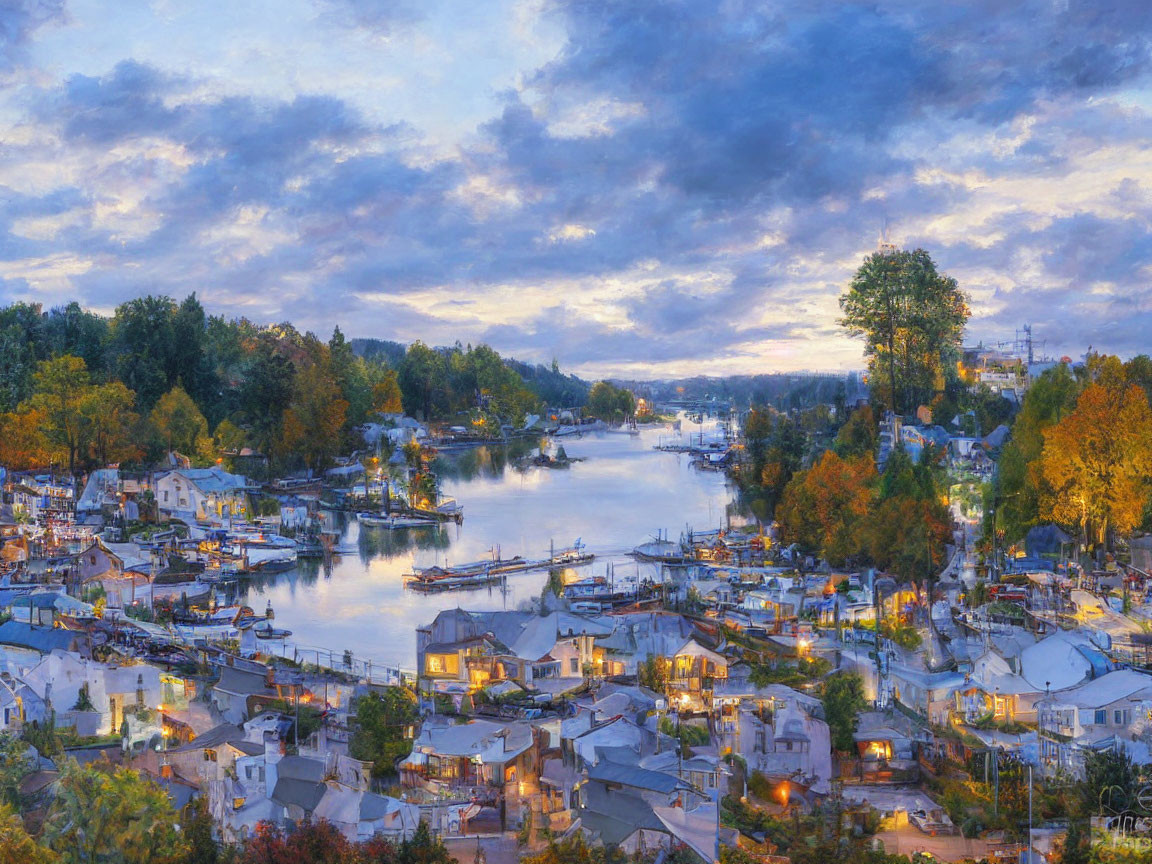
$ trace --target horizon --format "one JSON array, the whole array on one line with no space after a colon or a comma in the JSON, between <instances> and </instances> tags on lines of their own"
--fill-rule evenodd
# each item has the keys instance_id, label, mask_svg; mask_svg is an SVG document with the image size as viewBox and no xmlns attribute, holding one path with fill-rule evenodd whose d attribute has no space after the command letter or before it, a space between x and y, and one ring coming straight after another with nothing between
<instances>
[{"instance_id":1,"label":"horizon","mask_svg":"<svg viewBox=\"0 0 1152 864\"><path fill-rule=\"evenodd\" d=\"M899 2L752 7L675 3L620 8L538 0L505 0L478 8L373 0L293 0L245 5L128 2L110 9L92 0L17 2L8 15L0 104L6 124L1 151L0 302L79 303L103 314L141 294L197 295L216 313L328 333L340 322L349 338L485 343L526 363L558 362L583 377L645 379L861 369L863 345L839 329L837 299L879 237L907 248L924 247L971 298L969 333L994 344L1029 322L1050 355L1080 357L1089 346L1125 357L1141 352L1152 313L1149 164L1152 113L1149 21L1138 1L1098 8L1082 3L920 10Z\"/></svg>"}]
</instances>

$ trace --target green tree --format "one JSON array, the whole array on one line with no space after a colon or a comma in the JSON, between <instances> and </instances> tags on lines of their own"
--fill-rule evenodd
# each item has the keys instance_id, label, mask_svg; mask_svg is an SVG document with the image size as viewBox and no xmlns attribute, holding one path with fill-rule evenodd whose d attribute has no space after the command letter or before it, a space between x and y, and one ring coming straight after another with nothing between
<instances>
[{"instance_id":1,"label":"green tree","mask_svg":"<svg viewBox=\"0 0 1152 864\"><path fill-rule=\"evenodd\" d=\"M21 804L19 790L21 781L31 770L28 758L29 744L9 733L0 733L0 805L8 805L18 810Z\"/></svg>"},{"instance_id":2,"label":"green tree","mask_svg":"<svg viewBox=\"0 0 1152 864\"><path fill-rule=\"evenodd\" d=\"M146 296L131 300L117 307L111 326L111 349L115 359L115 375L137 394L141 406L148 410L173 385L181 371L174 368L173 353L177 348L177 340L173 325L178 308L171 298L164 296Z\"/></svg>"},{"instance_id":3,"label":"green tree","mask_svg":"<svg viewBox=\"0 0 1152 864\"><path fill-rule=\"evenodd\" d=\"M866 706L862 679L858 674L850 672L838 672L825 679L822 697L825 714L825 719L829 726L832 746L837 751L846 752L854 749L854 736L859 720L859 714Z\"/></svg>"},{"instance_id":4,"label":"green tree","mask_svg":"<svg viewBox=\"0 0 1152 864\"><path fill-rule=\"evenodd\" d=\"M398 864L455 864L455 862L442 842L432 836L427 822L422 820L413 835L401 843L398 851L397 860Z\"/></svg>"},{"instance_id":5,"label":"green tree","mask_svg":"<svg viewBox=\"0 0 1152 864\"><path fill-rule=\"evenodd\" d=\"M187 850L186 842L177 827L176 817L166 793L160 788L129 768L115 768L109 764L82 766L69 759L63 766L56 794L44 828L44 837L48 847L58 854L63 864L90 864L101 860L130 864L179 864Z\"/></svg>"},{"instance_id":6,"label":"green tree","mask_svg":"<svg viewBox=\"0 0 1152 864\"><path fill-rule=\"evenodd\" d=\"M207 421L195 402L182 386L177 385L158 399L150 415L151 423L163 440L167 450L178 452L191 457L205 450L208 443L208 426Z\"/></svg>"},{"instance_id":7,"label":"green tree","mask_svg":"<svg viewBox=\"0 0 1152 864\"><path fill-rule=\"evenodd\" d=\"M283 426L283 415L292 398L295 368L291 361L276 352L271 344L266 341L260 341L254 351L254 358L240 394L240 403L257 445L264 456L269 456L275 451Z\"/></svg>"},{"instance_id":8,"label":"green tree","mask_svg":"<svg viewBox=\"0 0 1152 864\"><path fill-rule=\"evenodd\" d=\"M849 458L855 456L866 456L873 457L878 447L878 426L870 405L864 405L853 412L837 433L833 448L837 454L843 458Z\"/></svg>"},{"instance_id":9,"label":"green tree","mask_svg":"<svg viewBox=\"0 0 1152 864\"><path fill-rule=\"evenodd\" d=\"M423 342L417 341L410 345L400 366L398 380L406 413L428 420L444 411L447 405L446 395L447 363L442 353L426 346Z\"/></svg>"},{"instance_id":10,"label":"green tree","mask_svg":"<svg viewBox=\"0 0 1152 864\"><path fill-rule=\"evenodd\" d=\"M137 443L139 416L134 409L136 395L118 380L92 388L81 407L91 461L99 466L111 463L131 460L139 457L140 449Z\"/></svg>"},{"instance_id":11,"label":"green tree","mask_svg":"<svg viewBox=\"0 0 1152 864\"><path fill-rule=\"evenodd\" d=\"M667 682L668 661L665 657L649 654L645 661L638 663L637 676L639 685L658 693L664 693Z\"/></svg>"},{"instance_id":12,"label":"green tree","mask_svg":"<svg viewBox=\"0 0 1152 864\"><path fill-rule=\"evenodd\" d=\"M355 719L353 736L349 744L349 751L353 758L373 762L372 775L378 777L394 775L397 760L409 754L412 748L411 731L418 718L418 712L415 700L410 692L400 687L388 687L381 693L372 692L358 698L354 705Z\"/></svg>"},{"instance_id":13,"label":"green tree","mask_svg":"<svg viewBox=\"0 0 1152 864\"><path fill-rule=\"evenodd\" d=\"M932 392L943 388L943 377L952 373L964 327L970 313L966 300L954 279L939 273L927 251L883 249L866 258L840 301L843 317L840 322L852 336L863 337L869 364L870 388L897 413L910 413L919 404L929 402Z\"/></svg>"},{"instance_id":14,"label":"green tree","mask_svg":"<svg viewBox=\"0 0 1152 864\"><path fill-rule=\"evenodd\" d=\"M593 385L589 392L585 407L585 413L590 416L610 422L620 422L627 419L633 415L635 410L635 398L631 392L625 389L617 387L607 381L600 381Z\"/></svg>"},{"instance_id":15,"label":"green tree","mask_svg":"<svg viewBox=\"0 0 1152 864\"><path fill-rule=\"evenodd\" d=\"M186 817L180 826L188 850L179 864L218 864L221 856L213 835L214 822L208 808L206 798L200 797L186 807Z\"/></svg>"}]
</instances>

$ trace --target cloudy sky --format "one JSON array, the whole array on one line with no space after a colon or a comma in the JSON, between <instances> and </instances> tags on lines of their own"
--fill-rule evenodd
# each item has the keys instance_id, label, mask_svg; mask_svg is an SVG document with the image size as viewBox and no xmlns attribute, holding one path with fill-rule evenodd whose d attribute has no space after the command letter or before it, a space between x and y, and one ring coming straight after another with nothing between
<instances>
[{"instance_id":1,"label":"cloudy sky","mask_svg":"<svg viewBox=\"0 0 1152 864\"><path fill-rule=\"evenodd\" d=\"M1145 0L841 0L621 2L526 0L0 0L0 301L80 302L104 313L139 293L199 294L210 311L330 333L443 343L487 341L500 351L590 374L653 375L859 368L860 346L837 332L837 296L884 229L898 245L926 247L971 296L971 339L1003 340L1028 321L1051 353L1078 354L1090 345L1124 355L1152 349L1152 19Z\"/></svg>"}]
</instances>

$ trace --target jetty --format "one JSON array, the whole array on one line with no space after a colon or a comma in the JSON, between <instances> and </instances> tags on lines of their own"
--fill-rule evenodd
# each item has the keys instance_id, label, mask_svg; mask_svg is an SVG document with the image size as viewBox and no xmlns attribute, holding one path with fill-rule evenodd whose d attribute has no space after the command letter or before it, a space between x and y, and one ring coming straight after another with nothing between
<instances>
[{"instance_id":1,"label":"jetty","mask_svg":"<svg viewBox=\"0 0 1152 864\"><path fill-rule=\"evenodd\" d=\"M479 587L501 581L505 577L511 574L560 568L582 566L593 561L595 556L586 550L578 539L572 547L558 551L553 550L546 559L526 559L518 555L504 560L497 549L492 559L453 566L435 566L419 569L404 575L405 585L413 590L433 592Z\"/></svg>"}]
</instances>

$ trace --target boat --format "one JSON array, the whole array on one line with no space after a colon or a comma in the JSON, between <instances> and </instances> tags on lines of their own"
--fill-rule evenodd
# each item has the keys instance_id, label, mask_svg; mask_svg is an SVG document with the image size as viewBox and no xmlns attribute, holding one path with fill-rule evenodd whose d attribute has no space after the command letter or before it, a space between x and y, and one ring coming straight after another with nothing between
<instances>
[{"instance_id":1,"label":"boat","mask_svg":"<svg viewBox=\"0 0 1152 864\"><path fill-rule=\"evenodd\" d=\"M268 640L275 639L284 639L292 635L292 631L281 628L269 627L253 627L253 631L258 639Z\"/></svg>"},{"instance_id":2,"label":"boat","mask_svg":"<svg viewBox=\"0 0 1152 864\"><path fill-rule=\"evenodd\" d=\"M434 519L426 519L421 516L401 516L394 513L386 515L375 513L357 513L356 518L359 523L374 528L387 528L390 532L402 528L433 528L439 523Z\"/></svg>"},{"instance_id":3,"label":"boat","mask_svg":"<svg viewBox=\"0 0 1152 864\"><path fill-rule=\"evenodd\" d=\"M634 548L631 554L636 558L642 560L668 564L684 563L688 558L681 544L666 540L658 539L640 545Z\"/></svg>"}]
</instances>

